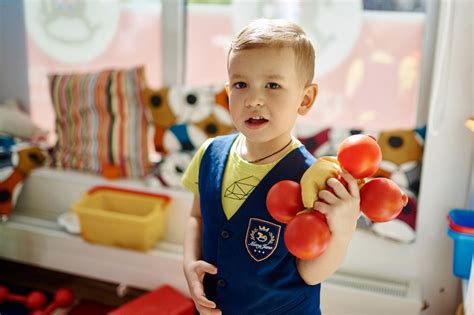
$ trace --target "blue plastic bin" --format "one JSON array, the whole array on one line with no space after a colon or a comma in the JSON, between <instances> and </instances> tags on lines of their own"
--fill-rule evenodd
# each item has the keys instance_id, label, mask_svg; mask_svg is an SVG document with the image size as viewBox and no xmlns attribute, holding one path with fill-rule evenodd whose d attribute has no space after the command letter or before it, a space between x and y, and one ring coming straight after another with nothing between
<instances>
[{"instance_id":1,"label":"blue plastic bin","mask_svg":"<svg viewBox=\"0 0 474 315\"><path fill-rule=\"evenodd\" d=\"M452 230L458 233L470 234L474 234L474 210L464 209L453 209L448 213L449 226Z\"/></svg>"},{"instance_id":2,"label":"blue plastic bin","mask_svg":"<svg viewBox=\"0 0 474 315\"><path fill-rule=\"evenodd\" d=\"M472 256L474 253L474 235L455 232L450 228L448 228L448 236L454 240L453 267L453 274L458 277L468 279L470 275L471 268Z\"/></svg>"}]
</instances>

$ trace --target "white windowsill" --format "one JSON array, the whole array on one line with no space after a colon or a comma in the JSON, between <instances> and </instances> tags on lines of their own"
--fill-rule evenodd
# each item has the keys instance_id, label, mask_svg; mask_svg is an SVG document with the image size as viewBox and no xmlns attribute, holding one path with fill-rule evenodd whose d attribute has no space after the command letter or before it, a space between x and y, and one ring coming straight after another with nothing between
<instances>
[{"instance_id":1,"label":"white windowsill","mask_svg":"<svg viewBox=\"0 0 474 315\"><path fill-rule=\"evenodd\" d=\"M7 223L0 225L0 256L6 259L95 279L146 289L153 289L163 284L169 284L186 294L187 288L182 269L182 247L173 243L159 242L154 248L147 252L143 252L89 243L83 240L80 236L72 235L59 229L54 222L26 217L13 215Z\"/></svg>"}]
</instances>

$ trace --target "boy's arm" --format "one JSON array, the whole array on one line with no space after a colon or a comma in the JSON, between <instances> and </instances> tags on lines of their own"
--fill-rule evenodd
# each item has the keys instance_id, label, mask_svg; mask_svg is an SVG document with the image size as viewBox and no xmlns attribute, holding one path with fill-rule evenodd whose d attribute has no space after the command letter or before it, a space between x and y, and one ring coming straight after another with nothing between
<instances>
[{"instance_id":1,"label":"boy's arm","mask_svg":"<svg viewBox=\"0 0 474 315\"><path fill-rule=\"evenodd\" d=\"M332 236L328 246L324 253L320 256L312 260L305 260L297 259L297 268L300 275L307 284L314 285L322 282L336 271L342 263L346 254L350 239L340 238L336 236Z\"/></svg>"},{"instance_id":2,"label":"boy's arm","mask_svg":"<svg viewBox=\"0 0 474 315\"><path fill-rule=\"evenodd\" d=\"M325 214L331 233L331 237L327 248L323 254L311 260L297 260L297 268L300 275L307 284L314 285L322 282L337 270L344 260L352 235L355 230L360 213L359 205L360 203L359 189L356 181L350 174L343 172L342 176L348 184L348 190L338 180L333 178L328 180L327 184L335 191L333 193L327 190L322 190L318 195L324 202L318 201L314 203L314 208Z\"/></svg>"},{"instance_id":3,"label":"boy's arm","mask_svg":"<svg viewBox=\"0 0 474 315\"><path fill-rule=\"evenodd\" d=\"M216 274L217 272L217 268L201 259L201 238L202 222L199 196L195 194L190 217L188 221L184 243L184 248L183 269L188 285L189 291L199 313L204 314L221 314L221 311L216 308L216 303L206 298L203 285L203 280L205 273Z\"/></svg>"},{"instance_id":4,"label":"boy's arm","mask_svg":"<svg viewBox=\"0 0 474 315\"><path fill-rule=\"evenodd\" d=\"M200 197L195 194L194 198L190 216L188 220L186 230L184 244L184 264L185 266L191 262L199 260L201 256L201 240L202 222L200 204Z\"/></svg>"}]
</instances>

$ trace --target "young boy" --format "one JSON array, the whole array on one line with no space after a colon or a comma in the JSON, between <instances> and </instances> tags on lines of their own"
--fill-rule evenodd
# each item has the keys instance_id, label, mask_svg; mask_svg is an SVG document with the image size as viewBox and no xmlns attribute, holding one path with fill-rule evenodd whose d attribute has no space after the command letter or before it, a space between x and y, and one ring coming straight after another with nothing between
<instances>
[{"instance_id":1,"label":"young boy","mask_svg":"<svg viewBox=\"0 0 474 315\"><path fill-rule=\"evenodd\" d=\"M320 314L319 300L320 283L334 272L342 263L359 215L359 190L353 177L346 173L341 174L348 184L348 190L337 179L329 179L327 183L334 191L322 190L318 196L326 202L316 201L313 207L326 215L332 235L328 248L322 255L312 260L299 260L288 252L283 239L285 225L273 220L265 205L267 191L278 181L287 179L299 182L303 172L316 160L291 134L297 115L304 115L311 109L319 89L313 82L315 52L311 43L301 28L290 22L279 20L256 20L243 29L232 42L228 55L228 69L229 81L226 85L230 106L230 115L239 134L209 139L196 154L183 177L183 184L195 194L184 245L184 270L191 296L199 313L207 314Z\"/></svg>"}]
</instances>

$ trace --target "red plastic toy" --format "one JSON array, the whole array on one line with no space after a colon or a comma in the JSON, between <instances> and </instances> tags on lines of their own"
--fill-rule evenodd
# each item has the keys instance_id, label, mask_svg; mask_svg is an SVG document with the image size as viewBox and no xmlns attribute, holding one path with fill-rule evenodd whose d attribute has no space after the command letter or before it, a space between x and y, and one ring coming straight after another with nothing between
<instances>
[{"instance_id":1,"label":"red plastic toy","mask_svg":"<svg viewBox=\"0 0 474 315\"><path fill-rule=\"evenodd\" d=\"M317 199L317 190L327 189L331 191L331 187L326 187L327 178L335 177L347 187L347 184L338 173L342 168L358 180L361 200L360 207L362 212L371 220L377 222L385 222L396 218L408 201L407 197L396 183L386 178L376 178L367 182L366 177L374 175L378 169L382 158L381 149L373 137L365 135L354 135L345 139L340 146L338 151L337 160L333 157L321 158L307 170L302 179L301 184L289 181L281 181L275 184L269 191L267 195L266 205L272 217L279 222L287 224L284 237L285 244L290 252L295 256L306 261L319 256L326 250L331 234L324 215L315 215L320 213L312 209L312 203ZM302 184L307 184L309 188L309 203L304 200L300 202L306 196L302 190ZM318 177L317 181L312 182L314 177Z\"/></svg>"},{"instance_id":2,"label":"red plastic toy","mask_svg":"<svg viewBox=\"0 0 474 315\"><path fill-rule=\"evenodd\" d=\"M7 301L14 302L18 302L24 304L27 309L33 310L37 310L42 308L46 303L46 296L42 292L38 291L33 291L25 296L10 293L8 289L4 286L0 286L0 303L3 303Z\"/></svg>"},{"instance_id":3,"label":"red plastic toy","mask_svg":"<svg viewBox=\"0 0 474 315\"><path fill-rule=\"evenodd\" d=\"M299 183L289 180L284 180L274 184L267 194L266 203L268 210L274 219L282 223L287 223L291 220L304 208L301 197L301 187Z\"/></svg>"},{"instance_id":4,"label":"red plastic toy","mask_svg":"<svg viewBox=\"0 0 474 315\"><path fill-rule=\"evenodd\" d=\"M165 285L147 293L128 303L121 306L115 310L108 313L108 315L128 315L132 314L149 315L195 315L195 309L193 301L182 294L170 286Z\"/></svg>"},{"instance_id":5,"label":"red plastic toy","mask_svg":"<svg viewBox=\"0 0 474 315\"><path fill-rule=\"evenodd\" d=\"M0 286L0 303L3 303L7 301L23 303L25 307L32 311L31 315L50 315L53 311L59 307L66 307L71 306L74 300L74 296L71 290L66 288L61 288L56 291L53 301L44 309L43 308L47 301L45 294L39 291L33 291L25 296L10 293L8 289L4 286Z\"/></svg>"},{"instance_id":6,"label":"red plastic toy","mask_svg":"<svg viewBox=\"0 0 474 315\"><path fill-rule=\"evenodd\" d=\"M309 210L298 215L288 223L285 229L284 236L284 241L291 253L296 253L300 259L306 260L321 255L327 248L331 235L330 231L327 224L325 216L321 212Z\"/></svg>"},{"instance_id":7,"label":"red plastic toy","mask_svg":"<svg viewBox=\"0 0 474 315\"><path fill-rule=\"evenodd\" d=\"M381 149L374 138L371 136L358 134L360 135L354 135L347 138L342 142L338 149L337 158L342 168L352 175L355 179L360 179L372 176L376 173L382 160L382 153Z\"/></svg>"},{"instance_id":8,"label":"red plastic toy","mask_svg":"<svg viewBox=\"0 0 474 315\"><path fill-rule=\"evenodd\" d=\"M362 212L370 219L375 222L386 222L394 219L399 215L403 208L408 202L408 198L405 193L401 190L395 182L386 178L375 178L366 183L360 190L360 207Z\"/></svg>"}]
</instances>

